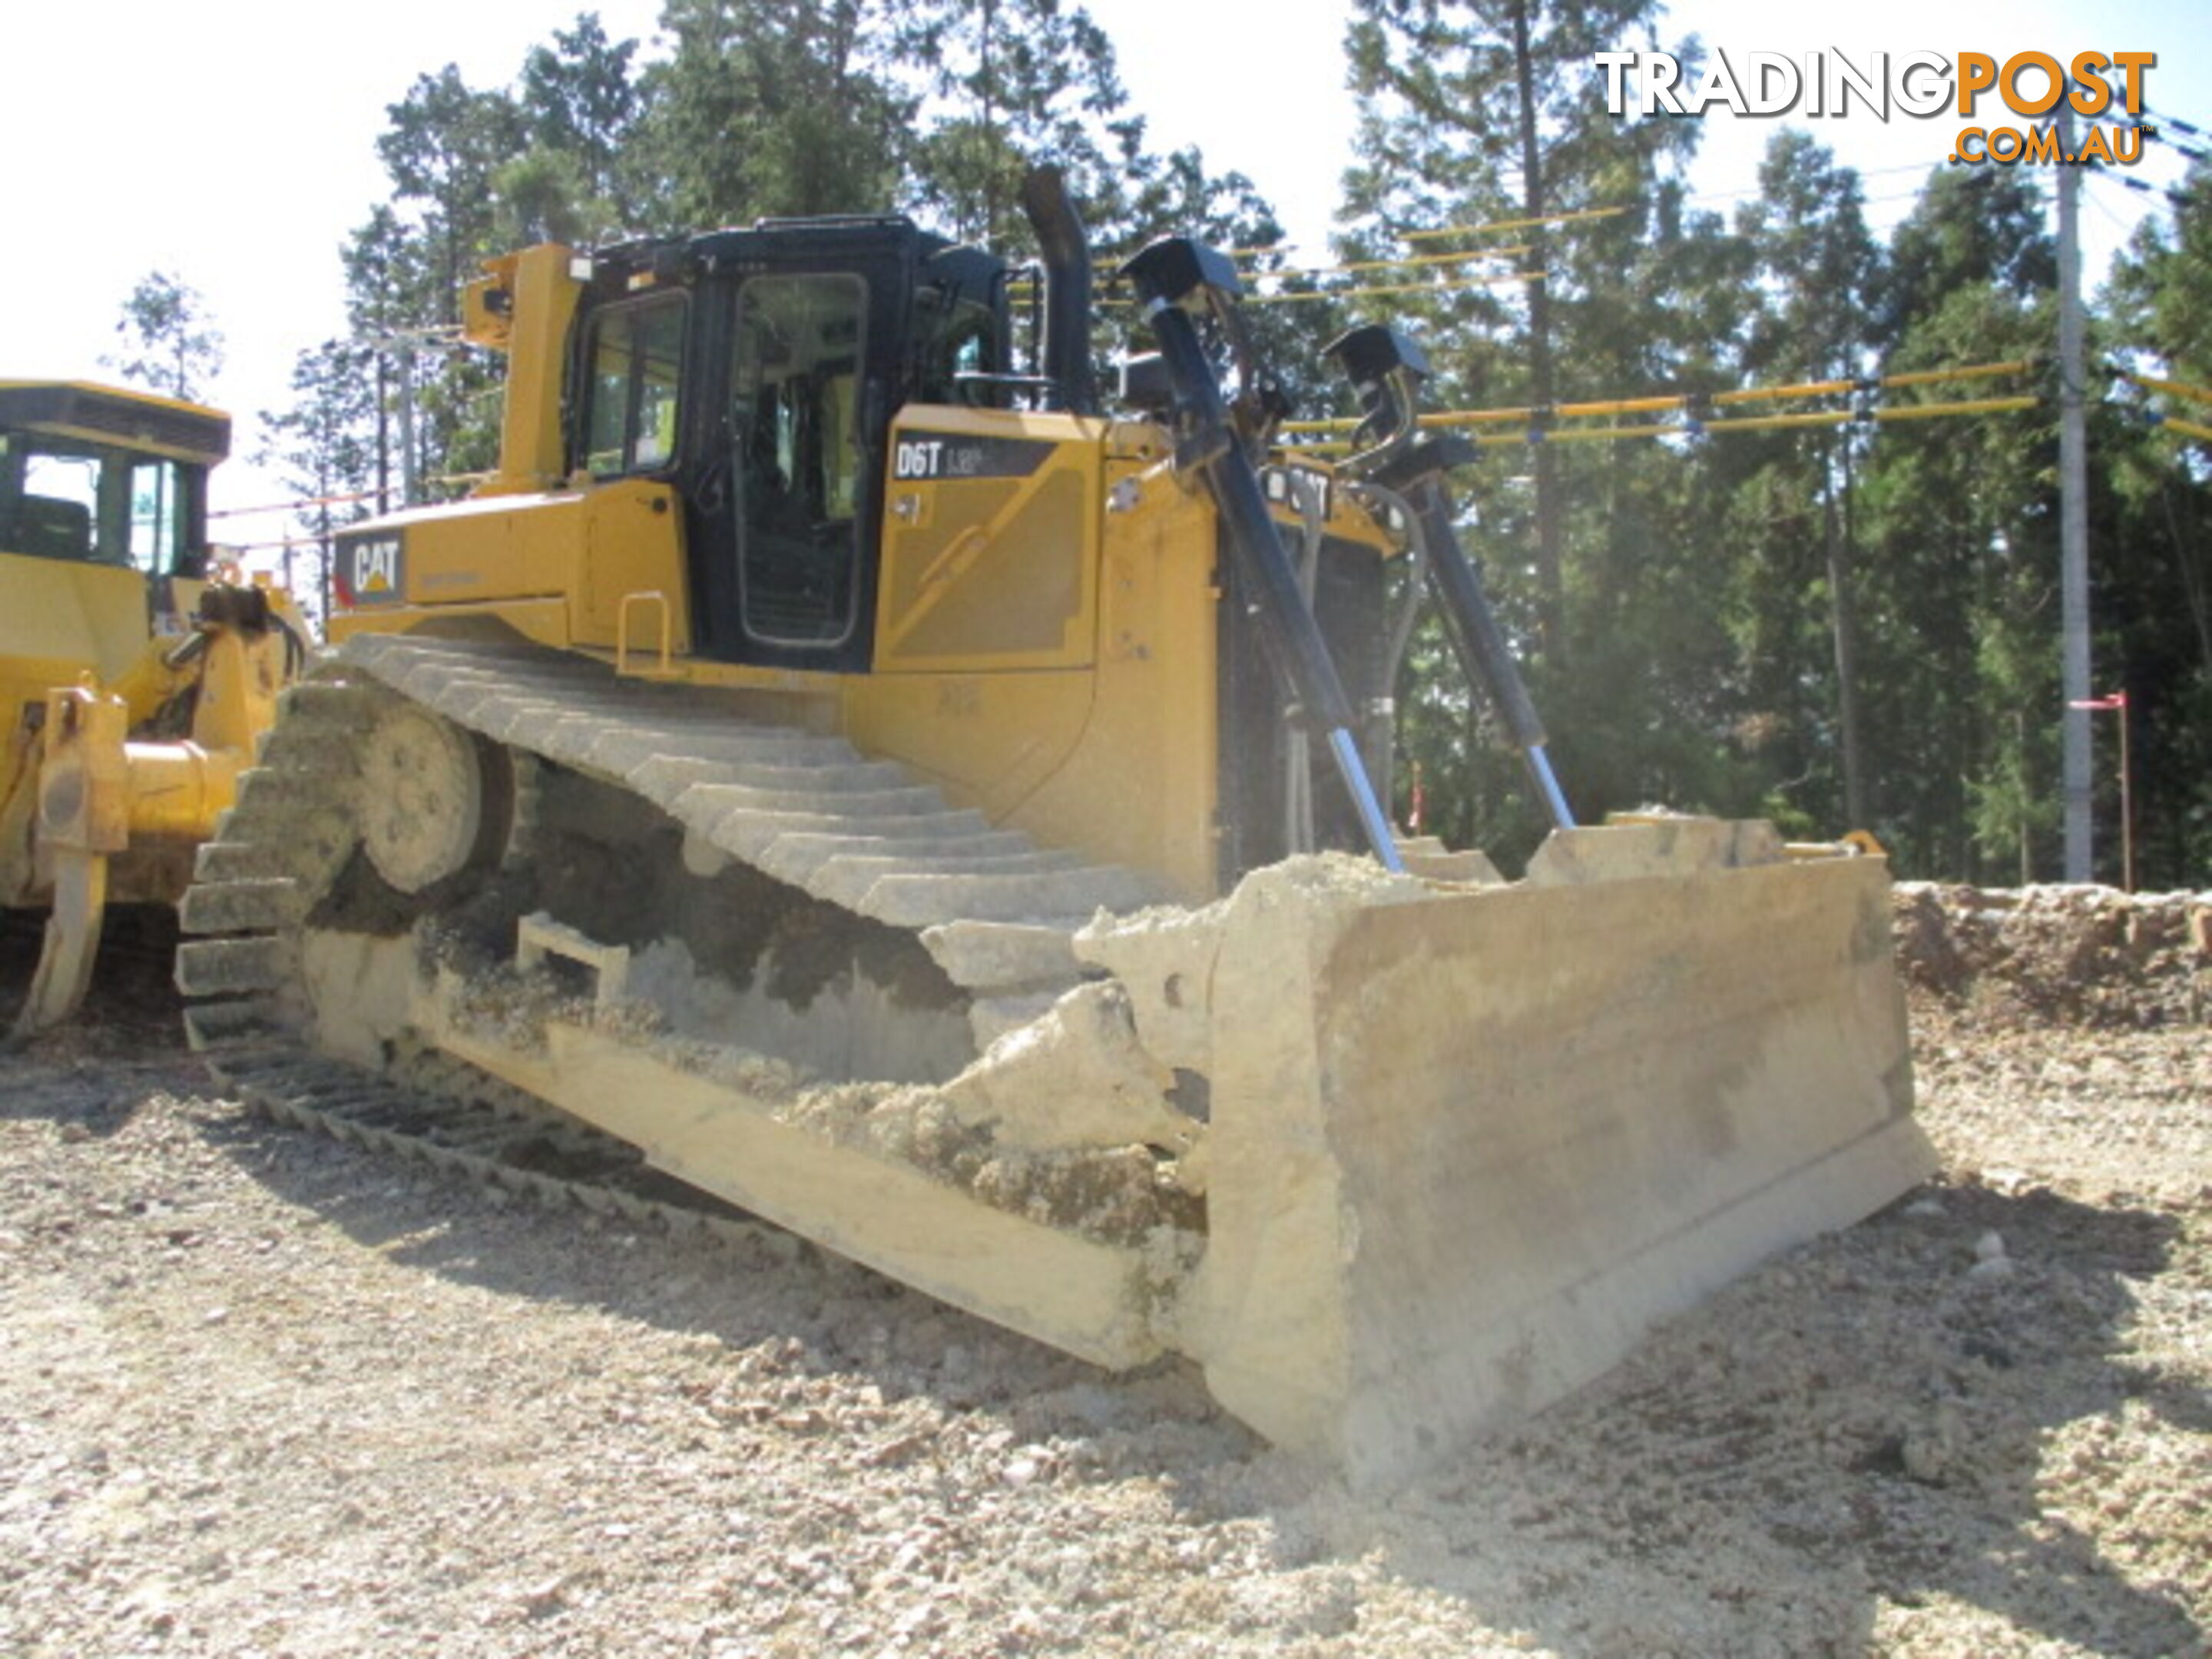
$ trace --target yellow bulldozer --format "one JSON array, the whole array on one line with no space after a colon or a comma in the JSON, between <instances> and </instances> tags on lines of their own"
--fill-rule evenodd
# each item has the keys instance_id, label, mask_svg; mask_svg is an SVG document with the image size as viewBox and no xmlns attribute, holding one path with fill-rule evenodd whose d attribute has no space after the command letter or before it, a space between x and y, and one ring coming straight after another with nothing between
<instances>
[{"instance_id":1,"label":"yellow bulldozer","mask_svg":"<svg viewBox=\"0 0 2212 1659\"><path fill-rule=\"evenodd\" d=\"M175 905L190 883L194 851L231 803L234 779L273 719L276 693L305 661L305 642L282 597L209 566L207 473L228 454L230 420L217 410L146 393L72 381L0 380L0 716L7 734L0 766L0 908L46 913L43 950L13 1023L19 1037L69 1018L89 985L107 903Z\"/></svg>"},{"instance_id":2,"label":"yellow bulldozer","mask_svg":"<svg viewBox=\"0 0 2212 1659\"><path fill-rule=\"evenodd\" d=\"M784 222L582 252L542 246L495 261L467 295L469 335L507 356L501 465L471 500L365 522L340 540L334 658L294 690L186 900L178 975L195 1042L233 1084L276 1115L603 1209L731 1225L738 1210L1107 1368L1187 1355L1226 1408L1281 1444L1384 1480L1601 1372L1648 1328L1775 1250L1887 1204L1925 1175L1880 859L1784 845L1766 824L1671 817L1576 825L1475 569L1457 545L1445 475L1460 454L1419 426L1419 351L1390 329L1358 329L1330 349L1365 411L1355 453L1338 465L1285 453L1224 257L1186 238L1155 242L1122 270L1151 339L1109 399L1094 385L1091 258L1064 191L1041 172L1025 201L1043 252L1040 298L1018 307L1008 264L887 216ZM1534 774L1556 825L1520 880L1501 881L1482 856L1401 842L1387 818L1388 701L1413 599L1436 604Z\"/></svg>"}]
</instances>

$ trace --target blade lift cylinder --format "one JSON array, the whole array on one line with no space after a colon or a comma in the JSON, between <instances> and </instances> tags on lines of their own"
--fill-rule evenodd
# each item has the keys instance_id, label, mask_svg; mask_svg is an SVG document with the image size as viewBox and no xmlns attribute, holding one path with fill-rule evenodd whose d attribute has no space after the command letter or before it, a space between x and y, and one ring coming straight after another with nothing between
<instances>
[{"instance_id":1,"label":"blade lift cylinder","mask_svg":"<svg viewBox=\"0 0 2212 1659\"><path fill-rule=\"evenodd\" d=\"M1231 553L1254 594L1271 659L1312 723L1322 730L1377 860L1394 873L1403 869L1395 841L1352 737L1352 711L1317 624L1299 592L1297 577L1267 505L1256 471L1231 427L1216 378L1190 313L1231 302L1239 287L1228 258L1188 238L1168 238L1148 246L1123 266L1158 340L1173 392L1178 427L1177 465L1199 471L1225 521Z\"/></svg>"},{"instance_id":2,"label":"blade lift cylinder","mask_svg":"<svg viewBox=\"0 0 2212 1659\"><path fill-rule=\"evenodd\" d=\"M1479 568L1465 552L1456 532L1453 501L1442 477L1445 469L1474 460L1474 447L1458 436L1418 434L1417 387L1428 371L1425 356L1413 342L1386 325L1372 325L1348 331L1326 348L1353 382L1369 416L1360 430L1378 441L1346 459L1346 469L1401 493L1419 518L1431 588L1448 620L1447 632L1468 677L1483 687L1523 760L1555 829L1572 829L1577 823L1548 758L1547 733L1484 589Z\"/></svg>"}]
</instances>

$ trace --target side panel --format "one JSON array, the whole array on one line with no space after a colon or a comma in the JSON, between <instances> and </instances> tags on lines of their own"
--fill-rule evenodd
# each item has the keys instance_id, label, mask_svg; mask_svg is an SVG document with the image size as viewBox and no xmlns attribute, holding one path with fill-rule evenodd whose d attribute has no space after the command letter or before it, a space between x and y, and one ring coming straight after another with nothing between
<instances>
[{"instance_id":1,"label":"side panel","mask_svg":"<svg viewBox=\"0 0 2212 1659\"><path fill-rule=\"evenodd\" d=\"M1125 430L1108 443L1101 422L931 409L902 418L897 442L913 447L945 441L963 432L1006 441L995 458L979 444L975 465L1009 470L980 476L941 470L966 464L955 447L934 454L893 450L876 675L846 682L847 729L859 747L915 765L958 799L1048 843L1157 876L1182 897L1202 902L1216 891L1214 817L1218 770L1213 518L1209 507L1146 465L1155 459ZM1055 448L1026 453L1012 446L1048 442L1056 431L1068 438Z\"/></svg>"},{"instance_id":2,"label":"side panel","mask_svg":"<svg viewBox=\"0 0 2212 1659\"><path fill-rule=\"evenodd\" d=\"M943 407L908 407L892 426L874 660L878 673L1076 667L1091 663L1096 651L1098 548L1103 509L1102 422L1066 416L1018 415Z\"/></svg>"},{"instance_id":3,"label":"side panel","mask_svg":"<svg viewBox=\"0 0 2212 1659\"><path fill-rule=\"evenodd\" d=\"M681 516L666 484L626 479L585 492L485 498L400 514L349 529L339 538L339 591L347 612L332 619L329 633L335 641L364 631L403 631L462 615L503 619L519 633L549 644L613 648L623 641L627 600L629 644L634 652L656 653L665 611L676 652L690 650L691 623L684 574Z\"/></svg>"},{"instance_id":4,"label":"side panel","mask_svg":"<svg viewBox=\"0 0 2212 1659\"><path fill-rule=\"evenodd\" d=\"M147 578L132 568L0 554L0 674L45 689L73 682L80 672L91 672L105 685L122 677L144 653L149 633Z\"/></svg>"}]
</instances>

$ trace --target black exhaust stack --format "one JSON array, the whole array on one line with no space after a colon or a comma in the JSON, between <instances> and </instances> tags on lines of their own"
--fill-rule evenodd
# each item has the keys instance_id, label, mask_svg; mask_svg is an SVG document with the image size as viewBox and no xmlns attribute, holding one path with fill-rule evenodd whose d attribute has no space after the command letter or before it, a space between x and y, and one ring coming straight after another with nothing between
<instances>
[{"instance_id":1,"label":"black exhaust stack","mask_svg":"<svg viewBox=\"0 0 2212 1659\"><path fill-rule=\"evenodd\" d=\"M1099 411L1089 344L1092 302L1092 269L1085 233L1067 193L1063 173L1057 166L1043 165L1032 168L1024 180L1022 207L1039 242L1044 273L1043 340L1041 351L1042 376L1058 387L1060 408L1079 415L1095 415Z\"/></svg>"}]
</instances>

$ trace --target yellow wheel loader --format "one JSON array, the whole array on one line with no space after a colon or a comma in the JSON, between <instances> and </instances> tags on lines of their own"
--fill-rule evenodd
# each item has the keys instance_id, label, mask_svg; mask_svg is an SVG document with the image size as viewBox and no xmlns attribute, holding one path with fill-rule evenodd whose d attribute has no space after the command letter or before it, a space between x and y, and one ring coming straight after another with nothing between
<instances>
[{"instance_id":1,"label":"yellow wheel loader","mask_svg":"<svg viewBox=\"0 0 2212 1659\"><path fill-rule=\"evenodd\" d=\"M273 719L276 693L305 659L296 625L267 590L208 572L206 474L228 452L228 416L170 398L74 382L0 381L0 716L7 734L0 763L0 908L46 912L44 949L13 1020L17 1037L64 1019L79 1006L90 981L107 903L175 905L190 883L193 853L231 802L234 780Z\"/></svg>"},{"instance_id":2,"label":"yellow wheel loader","mask_svg":"<svg viewBox=\"0 0 2212 1659\"><path fill-rule=\"evenodd\" d=\"M1279 1443L1381 1480L1595 1376L1648 1328L1772 1251L1886 1205L1925 1175L1879 859L1783 846L1767 825L1670 817L1577 827L1453 523L1449 449L1418 430L1419 351L1389 330L1356 330L1331 349L1367 410L1357 453L1334 467L1273 444L1280 409L1237 325L1236 276L1218 252L1177 238L1147 247L1124 271L1158 349L1130 362L1110 405L1092 386L1090 259L1057 179L1040 173L1028 194L1045 266L1033 330L1019 328L1006 264L890 217L784 222L581 253L541 246L496 261L468 295L469 331L508 357L501 468L471 501L386 516L343 536L335 657L292 692L186 902L178 973L194 1039L232 1083L276 1115L596 1208L712 1227L774 1223L959 1306L1109 1368L1187 1355L1227 1408ZM1385 816L1389 696L1413 597L1428 593L1504 717L1558 824L1521 881L1501 882L1480 854L1400 846Z\"/></svg>"}]
</instances>

